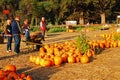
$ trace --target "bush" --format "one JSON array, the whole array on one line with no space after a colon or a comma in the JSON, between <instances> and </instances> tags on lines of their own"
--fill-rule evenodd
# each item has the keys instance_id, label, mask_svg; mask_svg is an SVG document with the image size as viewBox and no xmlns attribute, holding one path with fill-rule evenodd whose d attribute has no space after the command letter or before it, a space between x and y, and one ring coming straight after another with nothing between
<instances>
[{"instance_id":1,"label":"bush","mask_svg":"<svg viewBox=\"0 0 120 80\"><path fill-rule=\"evenodd\" d=\"M1 28L0 30L0 34L3 32Z\"/></svg>"},{"instance_id":2,"label":"bush","mask_svg":"<svg viewBox=\"0 0 120 80\"><path fill-rule=\"evenodd\" d=\"M83 26L77 26L76 29L76 31L80 31L85 27Z\"/></svg>"},{"instance_id":3,"label":"bush","mask_svg":"<svg viewBox=\"0 0 120 80\"><path fill-rule=\"evenodd\" d=\"M60 26L55 26L53 27L48 29L49 34L50 33L59 32L65 32L66 30L66 29L63 25L62 27Z\"/></svg>"}]
</instances>

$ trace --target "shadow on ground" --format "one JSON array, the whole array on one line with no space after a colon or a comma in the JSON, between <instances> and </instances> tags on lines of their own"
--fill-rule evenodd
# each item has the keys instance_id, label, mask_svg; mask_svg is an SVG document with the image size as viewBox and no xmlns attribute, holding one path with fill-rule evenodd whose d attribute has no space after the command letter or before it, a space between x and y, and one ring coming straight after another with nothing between
<instances>
[{"instance_id":1,"label":"shadow on ground","mask_svg":"<svg viewBox=\"0 0 120 80\"><path fill-rule=\"evenodd\" d=\"M0 57L0 60L8 59L11 58L18 57L18 56L30 54L34 52L37 52L39 50L23 50L25 51L20 52L22 53L16 54L13 52L10 53L11 55L4 56Z\"/></svg>"},{"instance_id":2,"label":"shadow on ground","mask_svg":"<svg viewBox=\"0 0 120 80\"><path fill-rule=\"evenodd\" d=\"M27 74L32 75L33 79L34 80L49 80L51 76L60 70L60 68L55 66L53 67L44 67L36 66L38 67L30 68L19 69L18 72L23 72Z\"/></svg>"}]
</instances>

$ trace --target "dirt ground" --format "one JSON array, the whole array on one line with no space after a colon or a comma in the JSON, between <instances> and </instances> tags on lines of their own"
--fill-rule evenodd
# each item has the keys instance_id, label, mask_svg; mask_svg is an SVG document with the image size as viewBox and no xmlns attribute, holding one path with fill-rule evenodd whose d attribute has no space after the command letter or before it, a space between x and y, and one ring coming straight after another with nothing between
<instances>
[{"instance_id":1,"label":"dirt ground","mask_svg":"<svg viewBox=\"0 0 120 80\"><path fill-rule=\"evenodd\" d=\"M103 50L100 54L95 56L94 60L90 62L87 64L76 63L72 64L68 63L63 64L60 66L46 67L42 67L29 62L29 56L32 55L38 55L39 51L29 50L28 51L27 47L26 47L24 42L21 43L21 54L19 55L14 54L13 52L9 53L6 53L6 41L4 44L0 44L0 68L2 69L5 65L9 64L13 64L16 65L17 69L17 71L21 73L22 72L29 74L30 74L33 76L34 80L120 80L120 49L119 47L115 48L111 48ZM75 39L73 38L80 34L80 32L69 33L67 32L62 32L60 33L52 33L47 34L46 39L46 41L42 43L44 44L56 42L68 40ZM112 29L99 31L87 31L86 34L90 39L99 39L99 37L97 37L95 38L94 35L98 35L102 33L110 33L115 31L115 29L113 27ZM14 47L14 43L13 42L12 47Z\"/></svg>"}]
</instances>

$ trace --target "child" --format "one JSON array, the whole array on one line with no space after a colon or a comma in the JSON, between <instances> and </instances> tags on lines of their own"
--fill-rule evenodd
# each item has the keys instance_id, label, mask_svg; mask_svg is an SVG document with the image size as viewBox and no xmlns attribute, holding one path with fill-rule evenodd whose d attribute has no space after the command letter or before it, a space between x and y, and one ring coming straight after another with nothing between
<instances>
[{"instance_id":1,"label":"child","mask_svg":"<svg viewBox=\"0 0 120 80\"><path fill-rule=\"evenodd\" d=\"M12 33L11 20L7 20L7 24L5 30L5 34L7 38L7 53L11 52L12 51L11 47L12 39Z\"/></svg>"},{"instance_id":2,"label":"child","mask_svg":"<svg viewBox=\"0 0 120 80\"><path fill-rule=\"evenodd\" d=\"M26 41L30 40L30 27L28 23L28 22L27 18L24 22L22 27L25 34L26 40Z\"/></svg>"}]
</instances>

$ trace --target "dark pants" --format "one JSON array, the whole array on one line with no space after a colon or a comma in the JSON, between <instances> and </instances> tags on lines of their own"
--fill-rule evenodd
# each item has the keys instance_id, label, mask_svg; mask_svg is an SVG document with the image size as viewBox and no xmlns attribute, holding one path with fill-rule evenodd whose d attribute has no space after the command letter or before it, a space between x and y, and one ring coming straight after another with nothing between
<instances>
[{"instance_id":1,"label":"dark pants","mask_svg":"<svg viewBox=\"0 0 120 80\"><path fill-rule=\"evenodd\" d=\"M11 50L12 38L12 36L7 36L8 41L7 42L7 50Z\"/></svg>"},{"instance_id":2,"label":"dark pants","mask_svg":"<svg viewBox=\"0 0 120 80\"><path fill-rule=\"evenodd\" d=\"M45 31L41 31L43 40L46 40L44 39L45 35Z\"/></svg>"},{"instance_id":3,"label":"dark pants","mask_svg":"<svg viewBox=\"0 0 120 80\"><path fill-rule=\"evenodd\" d=\"M13 34L14 40L14 52L19 53L20 52L20 48L21 36L18 34Z\"/></svg>"},{"instance_id":4,"label":"dark pants","mask_svg":"<svg viewBox=\"0 0 120 80\"><path fill-rule=\"evenodd\" d=\"M25 31L25 33L26 41L30 39L30 32L29 31Z\"/></svg>"}]
</instances>

